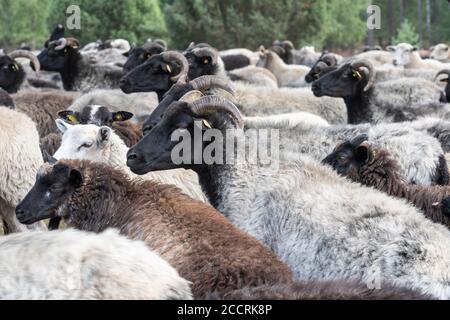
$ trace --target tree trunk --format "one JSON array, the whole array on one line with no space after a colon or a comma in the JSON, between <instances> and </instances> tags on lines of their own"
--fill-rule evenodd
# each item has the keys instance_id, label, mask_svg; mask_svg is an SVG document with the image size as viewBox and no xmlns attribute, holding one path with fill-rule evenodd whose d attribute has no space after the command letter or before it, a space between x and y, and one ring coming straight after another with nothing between
<instances>
[{"instance_id":1,"label":"tree trunk","mask_svg":"<svg viewBox=\"0 0 450 320\"><path fill-rule=\"evenodd\" d=\"M420 48L421 47L423 46L423 11L422 0L417 0L417 4L418 20L419 41Z\"/></svg>"},{"instance_id":2,"label":"tree trunk","mask_svg":"<svg viewBox=\"0 0 450 320\"><path fill-rule=\"evenodd\" d=\"M426 0L426 27L427 33L428 43L430 46L433 42L431 28L431 5L430 0Z\"/></svg>"},{"instance_id":3,"label":"tree trunk","mask_svg":"<svg viewBox=\"0 0 450 320\"><path fill-rule=\"evenodd\" d=\"M399 0L399 11L400 19L400 23L403 23L405 17L404 14L405 10L404 12L404 0Z\"/></svg>"},{"instance_id":4,"label":"tree trunk","mask_svg":"<svg viewBox=\"0 0 450 320\"><path fill-rule=\"evenodd\" d=\"M389 37L388 41L390 44L391 39L394 37L395 33L395 25L394 8L394 4L393 0L387 0L388 16L388 27Z\"/></svg>"}]
</instances>

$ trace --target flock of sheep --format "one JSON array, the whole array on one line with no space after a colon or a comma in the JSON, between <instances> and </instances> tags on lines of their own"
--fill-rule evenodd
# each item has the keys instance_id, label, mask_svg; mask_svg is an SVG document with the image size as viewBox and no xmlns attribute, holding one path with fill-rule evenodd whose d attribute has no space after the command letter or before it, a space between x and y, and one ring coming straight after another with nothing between
<instances>
[{"instance_id":1,"label":"flock of sheep","mask_svg":"<svg viewBox=\"0 0 450 320\"><path fill-rule=\"evenodd\" d=\"M243 48L220 51L205 43L192 43L182 52L169 50L163 40L150 40L141 47L131 47L127 40L99 41L82 46L77 39L66 37L64 27L58 24L40 52L21 49L0 56L0 211L4 235L0 237L0 299L450 299L450 180L448 163L450 159L450 55L448 45L440 44L431 49L428 57L422 57L417 49L408 44L371 49L347 58L331 52L318 53L308 47L296 50L290 41L274 41L270 48L260 47L256 52ZM199 119L202 132L217 130L237 145L249 130L272 129L279 134L278 170L245 159L238 163L173 162L171 156L177 142L170 138L177 129L194 135ZM198 141L203 151L210 147L211 141Z\"/></svg>"}]
</instances>

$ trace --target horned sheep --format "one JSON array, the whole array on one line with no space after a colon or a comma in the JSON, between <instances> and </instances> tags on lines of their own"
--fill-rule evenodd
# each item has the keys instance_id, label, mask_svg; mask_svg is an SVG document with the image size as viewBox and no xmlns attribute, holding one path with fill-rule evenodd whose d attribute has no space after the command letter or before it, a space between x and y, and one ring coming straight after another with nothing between
<instances>
[{"instance_id":1,"label":"horned sheep","mask_svg":"<svg viewBox=\"0 0 450 320\"><path fill-rule=\"evenodd\" d=\"M230 137L239 143L243 121L237 107L225 98L211 96L189 104L181 102L174 103L158 125L128 152L128 165L134 173L142 174L154 170L162 170L176 167L191 168L199 174L200 181L212 204L234 224L255 237L277 253L280 258L290 266L297 280L315 279L332 280L353 278L362 281L386 281L418 290L441 299L448 299L450 295L450 286L447 281L450 275L450 250L446 244L450 241L450 234L447 228L426 219L420 211L400 200L394 199L378 191L357 185L338 175L330 169L304 156L271 163L278 166L256 166L244 159L238 163L198 165L187 163L175 165L168 156L177 142L170 141L170 133L180 124L190 132L194 130L194 119L204 119L214 128L219 130L228 142ZM201 146L206 149L208 143Z\"/></svg>"}]
</instances>

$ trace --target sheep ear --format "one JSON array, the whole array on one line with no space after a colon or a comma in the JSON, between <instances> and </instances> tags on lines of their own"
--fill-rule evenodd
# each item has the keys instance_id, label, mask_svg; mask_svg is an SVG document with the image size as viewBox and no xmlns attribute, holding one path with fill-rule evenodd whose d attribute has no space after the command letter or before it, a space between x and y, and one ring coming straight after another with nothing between
<instances>
[{"instance_id":1,"label":"sheep ear","mask_svg":"<svg viewBox=\"0 0 450 320\"><path fill-rule=\"evenodd\" d=\"M72 168L69 174L69 180L73 187L74 186L76 188L80 186L83 182L83 177L82 173L79 170L73 169Z\"/></svg>"},{"instance_id":2,"label":"sheep ear","mask_svg":"<svg viewBox=\"0 0 450 320\"><path fill-rule=\"evenodd\" d=\"M45 163L54 164L57 162L57 159L56 159L47 152L47 150L43 150L42 155L43 153L43 159Z\"/></svg>"},{"instance_id":3,"label":"sheep ear","mask_svg":"<svg viewBox=\"0 0 450 320\"><path fill-rule=\"evenodd\" d=\"M112 131L111 128L104 126L103 127L102 126L98 132L97 140L98 144L98 145L102 146L106 144L110 139Z\"/></svg>"},{"instance_id":4,"label":"sheep ear","mask_svg":"<svg viewBox=\"0 0 450 320\"><path fill-rule=\"evenodd\" d=\"M369 157L369 151L367 147L363 145L356 148L355 153L355 157L358 162L358 163L362 164L368 161Z\"/></svg>"},{"instance_id":5,"label":"sheep ear","mask_svg":"<svg viewBox=\"0 0 450 320\"><path fill-rule=\"evenodd\" d=\"M113 121L125 121L131 119L134 115L134 114L129 112L123 111L117 111L119 112L114 112L112 113L112 117Z\"/></svg>"},{"instance_id":6,"label":"sheep ear","mask_svg":"<svg viewBox=\"0 0 450 320\"><path fill-rule=\"evenodd\" d=\"M76 115L73 111L67 110L63 111L60 111L58 114L59 117L63 120L69 123L74 124L78 123L78 120Z\"/></svg>"},{"instance_id":7,"label":"sheep ear","mask_svg":"<svg viewBox=\"0 0 450 320\"><path fill-rule=\"evenodd\" d=\"M67 123L64 121L60 119L56 119L55 122L60 132L64 134L72 125Z\"/></svg>"},{"instance_id":8,"label":"sheep ear","mask_svg":"<svg viewBox=\"0 0 450 320\"><path fill-rule=\"evenodd\" d=\"M389 46L388 47L387 45L386 50L390 52L395 52L395 47L391 45Z\"/></svg>"}]
</instances>

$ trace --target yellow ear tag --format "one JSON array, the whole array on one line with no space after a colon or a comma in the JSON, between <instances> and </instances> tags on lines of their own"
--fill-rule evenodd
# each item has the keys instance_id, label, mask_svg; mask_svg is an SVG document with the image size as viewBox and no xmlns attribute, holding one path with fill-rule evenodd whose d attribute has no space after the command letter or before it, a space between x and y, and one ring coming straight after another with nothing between
<instances>
[{"instance_id":1,"label":"yellow ear tag","mask_svg":"<svg viewBox=\"0 0 450 320\"><path fill-rule=\"evenodd\" d=\"M122 121L123 120L123 116L120 114L116 114L115 116L115 120L118 121Z\"/></svg>"},{"instance_id":2,"label":"yellow ear tag","mask_svg":"<svg viewBox=\"0 0 450 320\"><path fill-rule=\"evenodd\" d=\"M72 114L67 116L67 120L72 123L76 123L77 121L77 119L75 115Z\"/></svg>"},{"instance_id":3,"label":"yellow ear tag","mask_svg":"<svg viewBox=\"0 0 450 320\"><path fill-rule=\"evenodd\" d=\"M202 122L204 126L208 128L208 129L212 129L212 127L210 123L206 120L203 120Z\"/></svg>"},{"instance_id":4,"label":"yellow ear tag","mask_svg":"<svg viewBox=\"0 0 450 320\"><path fill-rule=\"evenodd\" d=\"M359 71L354 71L353 76L358 79L361 79L362 77Z\"/></svg>"},{"instance_id":5,"label":"yellow ear tag","mask_svg":"<svg viewBox=\"0 0 450 320\"><path fill-rule=\"evenodd\" d=\"M204 64L208 64L209 62L209 61L206 57L203 61Z\"/></svg>"},{"instance_id":6,"label":"yellow ear tag","mask_svg":"<svg viewBox=\"0 0 450 320\"><path fill-rule=\"evenodd\" d=\"M171 73L172 71L170 65L167 64L166 66L165 64L165 68L166 72Z\"/></svg>"}]
</instances>

